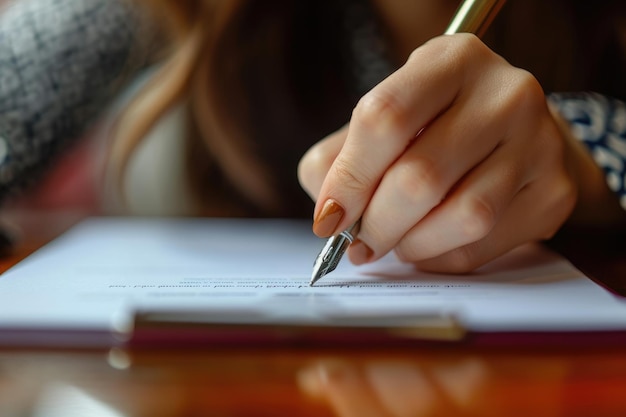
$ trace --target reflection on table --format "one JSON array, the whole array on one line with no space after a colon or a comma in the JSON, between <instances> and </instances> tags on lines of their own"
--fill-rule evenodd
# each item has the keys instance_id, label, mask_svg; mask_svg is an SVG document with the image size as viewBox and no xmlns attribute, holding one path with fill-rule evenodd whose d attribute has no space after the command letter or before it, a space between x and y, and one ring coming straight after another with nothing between
<instances>
[{"instance_id":1,"label":"reflection on table","mask_svg":"<svg viewBox=\"0 0 626 417\"><path fill-rule=\"evenodd\" d=\"M623 416L626 409L626 354L608 349L565 353L561 351L496 350L474 351L469 349L443 348L443 349L356 351L263 350L243 349L235 351L126 351L122 350L79 352L5 351L0 356L0 415L22 417L92 416L96 417L233 415L346 416L512 416Z\"/></svg>"}]
</instances>

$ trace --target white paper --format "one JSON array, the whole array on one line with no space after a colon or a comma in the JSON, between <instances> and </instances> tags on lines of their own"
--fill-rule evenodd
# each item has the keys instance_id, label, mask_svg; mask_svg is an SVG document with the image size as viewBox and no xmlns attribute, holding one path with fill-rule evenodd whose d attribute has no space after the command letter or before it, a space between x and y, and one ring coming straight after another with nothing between
<instances>
[{"instance_id":1,"label":"white paper","mask_svg":"<svg viewBox=\"0 0 626 417\"><path fill-rule=\"evenodd\" d=\"M315 287L308 287L313 261L324 242L311 234L309 222L281 220L94 218L80 224L4 274L0 278L0 329L39 329L104 330L129 326L135 311L186 310L202 309L237 318L237 312L252 311L266 317L325 321L330 316L360 317L415 315L437 312L454 314L467 329L478 331L570 331L626 329L626 302L597 285L561 257L539 246L529 245L513 251L470 275L450 276L418 272L411 265L399 263L392 254L373 264L357 267L344 260L334 272L320 280Z\"/></svg>"}]
</instances>

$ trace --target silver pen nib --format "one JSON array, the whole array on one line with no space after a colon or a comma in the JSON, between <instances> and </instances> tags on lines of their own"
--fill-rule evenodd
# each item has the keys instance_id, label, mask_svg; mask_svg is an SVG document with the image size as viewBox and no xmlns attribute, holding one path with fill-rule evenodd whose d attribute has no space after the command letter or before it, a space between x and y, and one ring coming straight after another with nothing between
<instances>
[{"instance_id":1,"label":"silver pen nib","mask_svg":"<svg viewBox=\"0 0 626 417\"><path fill-rule=\"evenodd\" d=\"M358 221L346 230L340 233L339 235L329 238L315 260L310 285L311 287L321 278L335 269L349 246L354 240L358 232L360 224L360 221Z\"/></svg>"}]
</instances>

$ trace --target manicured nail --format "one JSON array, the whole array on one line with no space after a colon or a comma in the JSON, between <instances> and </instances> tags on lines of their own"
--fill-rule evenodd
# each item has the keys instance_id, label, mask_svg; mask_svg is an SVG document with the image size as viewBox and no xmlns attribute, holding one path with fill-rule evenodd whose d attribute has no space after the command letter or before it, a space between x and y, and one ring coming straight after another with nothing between
<instances>
[{"instance_id":1,"label":"manicured nail","mask_svg":"<svg viewBox=\"0 0 626 417\"><path fill-rule=\"evenodd\" d=\"M373 250L361 240L357 238L350 247L349 254L350 259L353 264L358 265L364 264L370 262L374 255Z\"/></svg>"},{"instance_id":2,"label":"manicured nail","mask_svg":"<svg viewBox=\"0 0 626 417\"><path fill-rule=\"evenodd\" d=\"M320 237L328 237L332 235L345 214L345 211L343 207L333 199L328 199L314 221L313 226L313 232Z\"/></svg>"}]
</instances>

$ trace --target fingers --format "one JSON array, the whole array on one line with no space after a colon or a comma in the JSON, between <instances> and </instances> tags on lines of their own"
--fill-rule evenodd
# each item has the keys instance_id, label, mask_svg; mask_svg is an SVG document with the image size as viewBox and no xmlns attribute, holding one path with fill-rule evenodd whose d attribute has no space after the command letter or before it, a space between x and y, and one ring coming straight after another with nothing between
<instances>
[{"instance_id":1,"label":"fingers","mask_svg":"<svg viewBox=\"0 0 626 417\"><path fill-rule=\"evenodd\" d=\"M471 35L459 35L452 52L447 39L437 38L415 51L406 65L385 80L362 98L354 110L345 144L331 166L321 188L315 210L314 232L321 237L332 235L346 228L360 217L387 169L405 150L421 129L453 103L466 77L467 69L458 65L458 59L441 59L442 54L473 56L473 60L481 58L469 53L468 49L475 49L478 41Z\"/></svg>"},{"instance_id":2,"label":"fingers","mask_svg":"<svg viewBox=\"0 0 626 417\"><path fill-rule=\"evenodd\" d=\"M341 129L328 136L316 144L306 152L300 161L298 167L298 177L300 184L313 200L317 200L322 184L333 162L339 153L345 141L348 131L348 124Z\"/></svg>"},{"instance_id":3,"label":"fingers","mask_svg":"<svg viewBox=\"0 0 626 417\"><path fill-rule=\"evenodd\" d=\"M413 262L421 269L442 272L468 272L525 242L548 239L557 231L572 211L577 199L577 187L563 159L565 141L558 135L556 126L551 118L546 118L537 127L528 122L526 128L519 127L516 132L524 139L531 137L536 140L509 140L466 176L445 201L407 232L394 249L401 260Z\"/></svg>"},{"instance_id":4,"label":"fingers","mask_svg":"<svg viewBox=\"0 0 626 417\"><path fill-rule=\"evenodd\" d=\"M467 244L459 246L455 243L446 245L446 236L459 234L453 225L447 228L443 227L441 232L435 230L437 226L452 220L443 216L433 219L432 223L425 222L409 232L397 247L396 252L401 260L413 262L420 269L436 272L459 273L469 272L497 257L526 242L548 239L554 234L573 209L576 199L576 189L568 176L563 173L551 177L547 180L538 179L520 190L499 217L490 230L484 229L467 240ZM432 246L438 246L437 250L429 248L427 243L432 236ZM520 221L520 219L530 219L533 221Z\"/></svg>"},{"instance_id":5,"label":"fingers","mask_svg":"<svg viewBox=\"0 0 626 417\"><path fill-rule=\"evenodd\" d=\"M465 110L469 107L477 107L483 99L481 95L471 95L469 100L459 100L440 117L428 126L405 152L386 172L371 199L363 215L359 239L367 244L371 250L369 259L360 259L362 251L353 250L350 255L353 262L358 264L382 256L392 249L410 229L441 203L451 189L474 167L489 157L505 138L492 132L493 126L486 128L482 119L476 117L474 113ZM490 165L508 164L500 159ZM484 169L480 169L482 174L489 173Z\"/></svg>"},{"instance_id":6,"label":"fingers","mask_svg":"<svg viewBox=\"0 0 626 417\"><path fill-rule=\"evenodd\" d=\"M467 174L447 198L419 222L412 223L403 236L392 242L394 246L398 245L398 250L401 258L414 260L430 258L481 239L488 234L501 218L502 214L517 194L529 181L529 172L523 169L521 161L516 159L518 152L515 146L506 144L493 151L486 160Z\"/></svg>"}]
</instances>

